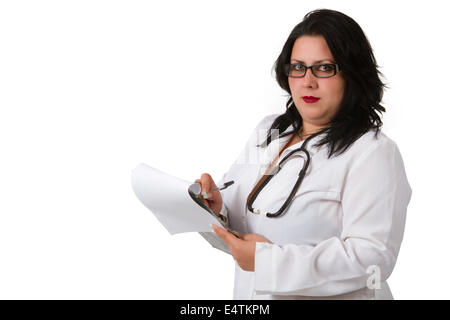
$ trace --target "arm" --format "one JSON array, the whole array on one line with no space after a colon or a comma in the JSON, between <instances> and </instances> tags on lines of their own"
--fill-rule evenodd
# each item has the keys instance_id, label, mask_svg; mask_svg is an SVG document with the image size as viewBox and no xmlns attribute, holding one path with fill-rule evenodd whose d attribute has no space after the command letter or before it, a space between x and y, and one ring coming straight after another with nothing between
<instances>
[{"instance_id":1,"label":"arm","mask_svg":"<svg viewBox=\"0 0 450 320\"><path fill-rule=\"evenodd\" d=\"M394 142L386 141L366 151L350 169L342 193L343 228L340 236L327 239L314 246L306 245L280 245L257 242L255 252L255 291L260 294L297 295L314 296L328 296L346 293L366 287L370 268L379 268L381 281L385 281L393 270L403 236L407 206L412 195L406 176L401 156Z\"/></svg>"}]
</instances>

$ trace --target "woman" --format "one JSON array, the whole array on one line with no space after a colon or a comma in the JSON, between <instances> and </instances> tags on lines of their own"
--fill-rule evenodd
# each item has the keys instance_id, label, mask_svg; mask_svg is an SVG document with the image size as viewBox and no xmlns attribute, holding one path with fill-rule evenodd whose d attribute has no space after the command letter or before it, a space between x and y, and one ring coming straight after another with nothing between
<instances>
[{"instance_id":1,"label":"woman","mask_svg":"<svg viewBox=\"0 0 450 320\"><path fill-rule=\"evenodd\" d=\"M384 112L385 108L380 105L385 85L380 81L378 67L368 40L359 26L353 19L339 12L324 9L310 12L291 32L274 66L278 83L289 95L284 114L266 116L257 126L241 154L218 184L234 179L234 185L220 191L211 191L216 185L210 175L205 172L197 181L210 196L203 201L228 223L230 228L241 233L239 239L221 227L213 226L214 231L227 243L236 261L234 299L393 299L386 280L393 270L403 236L407 207L411 194L400 153L395 143L379 130L383 124L377 112ZM308 153L300 151L300 147L305 148ZM295 150L289 158L282 160Z\"/></svg>"}]
</instances>

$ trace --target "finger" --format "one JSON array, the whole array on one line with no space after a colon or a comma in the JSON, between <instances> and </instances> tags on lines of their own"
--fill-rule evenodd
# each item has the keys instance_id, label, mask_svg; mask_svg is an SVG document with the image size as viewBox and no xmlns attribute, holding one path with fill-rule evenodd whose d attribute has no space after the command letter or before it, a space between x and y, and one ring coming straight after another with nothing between
<instances>
[{"instance_id":1,"label":"finger","mask_svg":"<svg viewBox=\"0 0 450 320\"><path fill-rule=\"evenodd\" d=\"M204 199L210 199L212 198L212 194L210 193L205 192L207 191L203 191L202 194L201 194Z\"/></svg>"},{"instance_id":2,"label":"finger","mask_svg":"<svg viewBox=\"0 0 450 320\"><path fill-rule=\"evenodd\" d=\"M241 234L240 237L242 240L248 241L253 240L253 238L252 234Z\"/></svg>"},{"instance_id":3,"label":"finger","mask_svg":"<svg viewBox=\"0 0 450 320\"><path fill-rule=\"evenodd\" d=\"M207 200L205 200L209 198L208 197L207 195L206 198L202 192L204 188L203 187L202 180L200 179L196 179L195 182L196 183L200 185L201 190L199 194L200 197L199 197L201 201L210 207L210 202Z\"/></svg>"},{"instance_id":4,"label":"finger","mask_svg":"<svg viewBox=\"0 0 450 320\"><path fill-rule=\"evenodd\" d=\"M201 194L202 186L201 181L200 179L196 179L194 183L195 185L196 186L192 188L193 192L194 190L196 195L200 195ZM198 186L200 190L198 192Z\"/></svg>"},{"instance_id":5,"label":"finger","mask_svg":"<svg viewBox=\"0 0 450 320\"><path fill-rule=\"evenodd\" d=\"M202 191L205 191L206 193L210 193L211 189L212 189L216 187L216 185L213 179L210 174L206 173L203 173L201 176Z\"/></svg>"},{"instance_id":6,"label":"finger","mask_svg":"<svg viewBox=\"0 0 450 320\"><path fill-rule=\"evenodd\" d=\"M253 234L243 234L239 237L243 240L248 241L263 242L272 243L272 242L263 236L260 236L262 235L251 233Z\"/></svg>"},{"instance_id":7,"label":"finger","mask_svg":"<svg viewBox=\"0 0 450 320\"><path fill-rule=\"evenodd\" d=\"M229 246L233 244L237 239L235 236L226 230L214 224L212 226L215 233Z\"/></svg>"},{"instance_id":8,"label":"finger","mask_svg":"<svg viewBox=\"0 0 450 320\"><path fill-rule=\"evenodd\" d=\"M212 180L211 176L207 173L203 173L201 176L200 181L201 179L202 192L204 191L209 192L209 191L211 188L211 180Z\"/></svg>"},{"instance_id":9,"label":"finger","mask_svg":"<svg viewBox=\"0 0 450 320\"><path fill-rule=\"evenodd\" d=\"M207 173L203 173L201 176L201 180L202 190L201 194L204 199L208 199L212 200L213 195L211 193L211 189L215 188L216 187L214 182L211 176Z\"/></svg>"},{"instance_id":10,"label":"finger","mask_svg":"<svg viewBox=\"0 0 450 320\"><path fill-rule=\"evenodd\" d=\"M241 239L248 241L256 241L258 242L265 241L265 238L258 234L253 233L249 234L245 234L241 235Z\"/></svg>"}]
</instances>

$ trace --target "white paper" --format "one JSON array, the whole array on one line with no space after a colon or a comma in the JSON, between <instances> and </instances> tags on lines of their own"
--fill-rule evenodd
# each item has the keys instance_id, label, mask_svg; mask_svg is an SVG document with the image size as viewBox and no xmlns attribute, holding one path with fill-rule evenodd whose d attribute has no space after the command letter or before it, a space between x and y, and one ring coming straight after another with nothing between
<instances>
[{"instance_id":1,"label":"white paper","mask_svg":"<svg viewBox=\"0 0 450 320\"><path fill-rule=\"evenodd\" d=\"M218 218L204 209L194 202L188 192L188 188L192 182L186 181L175 177L149 166L145 164L139 164L132 172L132 186L135 193L139 199L157 218L168 231L172 234L187 232L212 232L210 224L223 225Z\"/></svg>"}]
</instances>

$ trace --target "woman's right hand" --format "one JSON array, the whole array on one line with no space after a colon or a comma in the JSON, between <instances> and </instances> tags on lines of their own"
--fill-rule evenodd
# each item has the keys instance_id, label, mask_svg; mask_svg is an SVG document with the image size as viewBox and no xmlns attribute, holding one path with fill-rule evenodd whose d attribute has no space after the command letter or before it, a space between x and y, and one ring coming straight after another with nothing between
<instances>
[{"instance_id":1,"label":"woman's right hand","mask_svg":"<svg viewBox=\"0 0 450 320\"><path fill-rule=\"evenodd\" d=\"M200 179L195 180L195 184L196 183L200 184L201 190L200 199L215 213L220 217L219 213L220 213L222 206L222 198L221 194L218 190L210 191L215 188L216 188L216 184L212 178L208 173L203 173ZM208 199L203 197L205 191L209 195Z\"/></svg>"}]
</instances>

